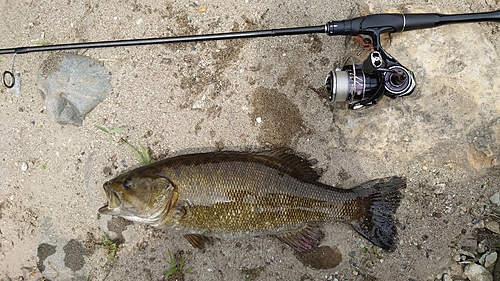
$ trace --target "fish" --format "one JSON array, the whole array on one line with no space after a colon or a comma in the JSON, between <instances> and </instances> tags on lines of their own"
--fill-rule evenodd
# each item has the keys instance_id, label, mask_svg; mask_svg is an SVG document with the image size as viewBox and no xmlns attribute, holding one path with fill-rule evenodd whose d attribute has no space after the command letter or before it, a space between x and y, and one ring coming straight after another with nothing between
<instances>
[{"instance_id":1,"label":"fish","mask_svg":"<svg viewBox=\"0 0 500 281\"><path fill-rule=\"evenodd\" d=\"M298 156L287 147L272 150L253 152L225 151L179 155L128 171L102 184L107 198L107 203L97 211L101 214L116 216L133 221L148 224L161 229L172 229L183 235L192 246L202 249L215 238L221 239L244 236L258 236L269 235L277 238L299 252L304 252L319 246L323 235L322 226L328 221L341 221L350 223L357 232L378 247L391 251L395 249L397 232L394 216L403 196L401 190L406 187L406 178L394 176L372 180L351 189L341 189L319 182L320 175L305 158Z\"/></svg>"}]
</instances>

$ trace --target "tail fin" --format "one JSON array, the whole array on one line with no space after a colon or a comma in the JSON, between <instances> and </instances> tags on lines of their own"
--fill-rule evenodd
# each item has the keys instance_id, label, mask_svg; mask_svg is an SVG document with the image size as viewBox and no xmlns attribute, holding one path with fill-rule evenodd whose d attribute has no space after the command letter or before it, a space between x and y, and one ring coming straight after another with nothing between
<instances>
[{"instance_id":1,"label":"tail fin","mask_svg":"<svg viewBox=\"0 0 500 281\"><path fill-rule=\"evenodd\" d=\"M354 191L358 193L362 202L362 208L364 208L359 217L351 222L355 230L367 239L377 246L390 251L395 249L397 231L393 217L402 197L401 189L406 187L406 179L398 177L389 177L391 178L378 179L367 182L362 185L355 188Z\"/></svg>"}]
</instances>

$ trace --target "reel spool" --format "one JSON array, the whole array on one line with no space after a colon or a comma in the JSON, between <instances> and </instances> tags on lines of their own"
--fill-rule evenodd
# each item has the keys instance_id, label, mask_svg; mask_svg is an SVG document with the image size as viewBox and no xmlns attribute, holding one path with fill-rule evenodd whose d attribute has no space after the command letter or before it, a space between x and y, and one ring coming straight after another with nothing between
<instances>
[{"instance_id":1,"label":"reel spool","mask_svg":"<svg viewBox=\"0 0 500 281\"><path fill-rule=\"evenodd\" d=\"M374 50L362 64L346 64L341 68L336 68L328 74L325 81L325 85L330 101L339 102L347 102L349 109L358 109L375 105L380 98L384 95L394 98L412 94L416 84L414 78L413 73L394 60L390 61L385 58L384 54Z\"/></svg>"}]
</instances>

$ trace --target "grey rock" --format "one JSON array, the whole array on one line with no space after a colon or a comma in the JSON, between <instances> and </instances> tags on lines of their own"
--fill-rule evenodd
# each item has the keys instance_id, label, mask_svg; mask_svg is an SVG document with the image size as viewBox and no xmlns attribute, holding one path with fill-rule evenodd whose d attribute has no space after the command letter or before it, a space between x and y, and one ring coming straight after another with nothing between
<instances>
[{"instance_id":1,"label":"grey rock","mask_svg":"<svg viewBox=\"0 0 500 281\"><path fill-rule=\"evenodd\" d=\"M47 107L57 122L61 124L71 124L77 126L81 126L86 115L96 106L108 96L111 90L111 86L108 80L109 75L102 65L89 57L76 55L68 53L52 54L43 62L38 75L38 87L43 92Z\"/></svg>"},{"instance_id":2,"label":"grey rock","mask_svg":"<svg viewBox=\"0 0 500 281\"><path fill-rule=\"evenodd\" d=\"M475 258L475 255L472 253L468 251L461 249L459 249L459 254L473 259Z\"/></svg>"},{"instance_id":3,"label":"grey rock","mask_svg":"<svg viewBox=\"0 0 500 281\"><path fill-rule=\"evenodd\" d=\"M443 281L453 281L453 280L449 274L445 273L444 275L443 273L442 280Z\"/></svg>"},{"instance_id":4,"label":"grey rock","mask_svg":"<svg viewBox=\"0 0 500 281\"><path fill-rule=\"evenodd\" d=\"M492 252L484 255L484 265L487 269L488 268L493 265L494 265L497 260L497 258L498 256L496 252Z\"/></svg>"},{"instance_id":5,"label":"grey rock","mask_svg":"<svg viewBox=\"0 0 500 281\"><path fill-rule=\"evenodd\" d=\"M91 268L85 262L84 256L89 256L94 252L84 247L82 243L77 240L63 237L59 237L54 234L52 221L50 217L46 217L42 225L36 253L37 259L37 267L45 278L52 281L81 280L85 280L88 273Z\"/></svg>"},{"instance_id":6,"label":"grey rock","mask_svg":"<svg viewBox=\"0 0 500 281\"><path fill-rule=\"evenodd\" d=\"M494 193L490 198L490 201L494 204L498 206L500 206L500 192L498 192Z\"/></svg>"},{"instance_id":7,"label":"grey rock","mask_svg":"<svg viewBox=\"0 0 500 281\"><path fill-rule=\"evenodd\" d=\"M493 277L491 273L484 267L480 265L473 263L466 265L464 272L465 274L469 279L471 281L493 281Z\"/></svg>"},{"instance_id":8,"label":"grey rock","mask_svg":"<svg viewBox=\"0 0 500 281\"><path fill-rule=\"evenodd\" d=\"M500 280L500 259L497 259L497 261L494 267L493 272L493 276L497 279L494 281L496 281Z\"/></svg>"},{"instance_id":9,"label":"grey rock","mask_svg":"<svg viewBox=\"0 0 500 281\"><path fill-rule=\"evenodd\" d=\"M477 251L479 254L483 254L487 252L489 248L487 245L487 240L485 239L478 243L478 246Z\"/></svg>"},{"instance_id":10,"label":"grey rock","mask_svg":"<svg viewBox=\"0 0 500 281\"><path fill-rule=\"evenodd\" d=\"M492 222L487 223L485 227L489 230L497 234L500 234L500 227L499 223L495 221L490 221Z\"/></svg>"}]
</instances>

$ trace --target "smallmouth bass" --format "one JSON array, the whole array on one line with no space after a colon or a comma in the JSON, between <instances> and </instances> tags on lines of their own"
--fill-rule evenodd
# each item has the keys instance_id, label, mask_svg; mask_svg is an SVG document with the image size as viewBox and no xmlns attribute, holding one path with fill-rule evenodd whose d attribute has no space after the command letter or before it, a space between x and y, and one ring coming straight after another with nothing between
<instances>
[{"instance_id":1,"label":"smallmouth bass","mask_svg":"<svg viewBox=\"0 0 500 281\"><path fill-rule=\"evenodd\" d=\"M350 223L357 232L377 246L390 251L395 248L396 227L393 218L402 196L400 189L406 187L406 179L397 177L373 180L352 189L340 189L318 182L319 176L307 161L286 149L278 149L256 153L227 151L181 155L169 158L126 172L103 184L109 202L98 210L101 214L114 215L130 220L149 224L159 228L172 228L181 232L192 245L202 249L210 237L231 237L245 235L272 235L299 251L305 251L318 246L322 237L321 224L327 221L344 221Z\"/></svg>"}]
</instances>

